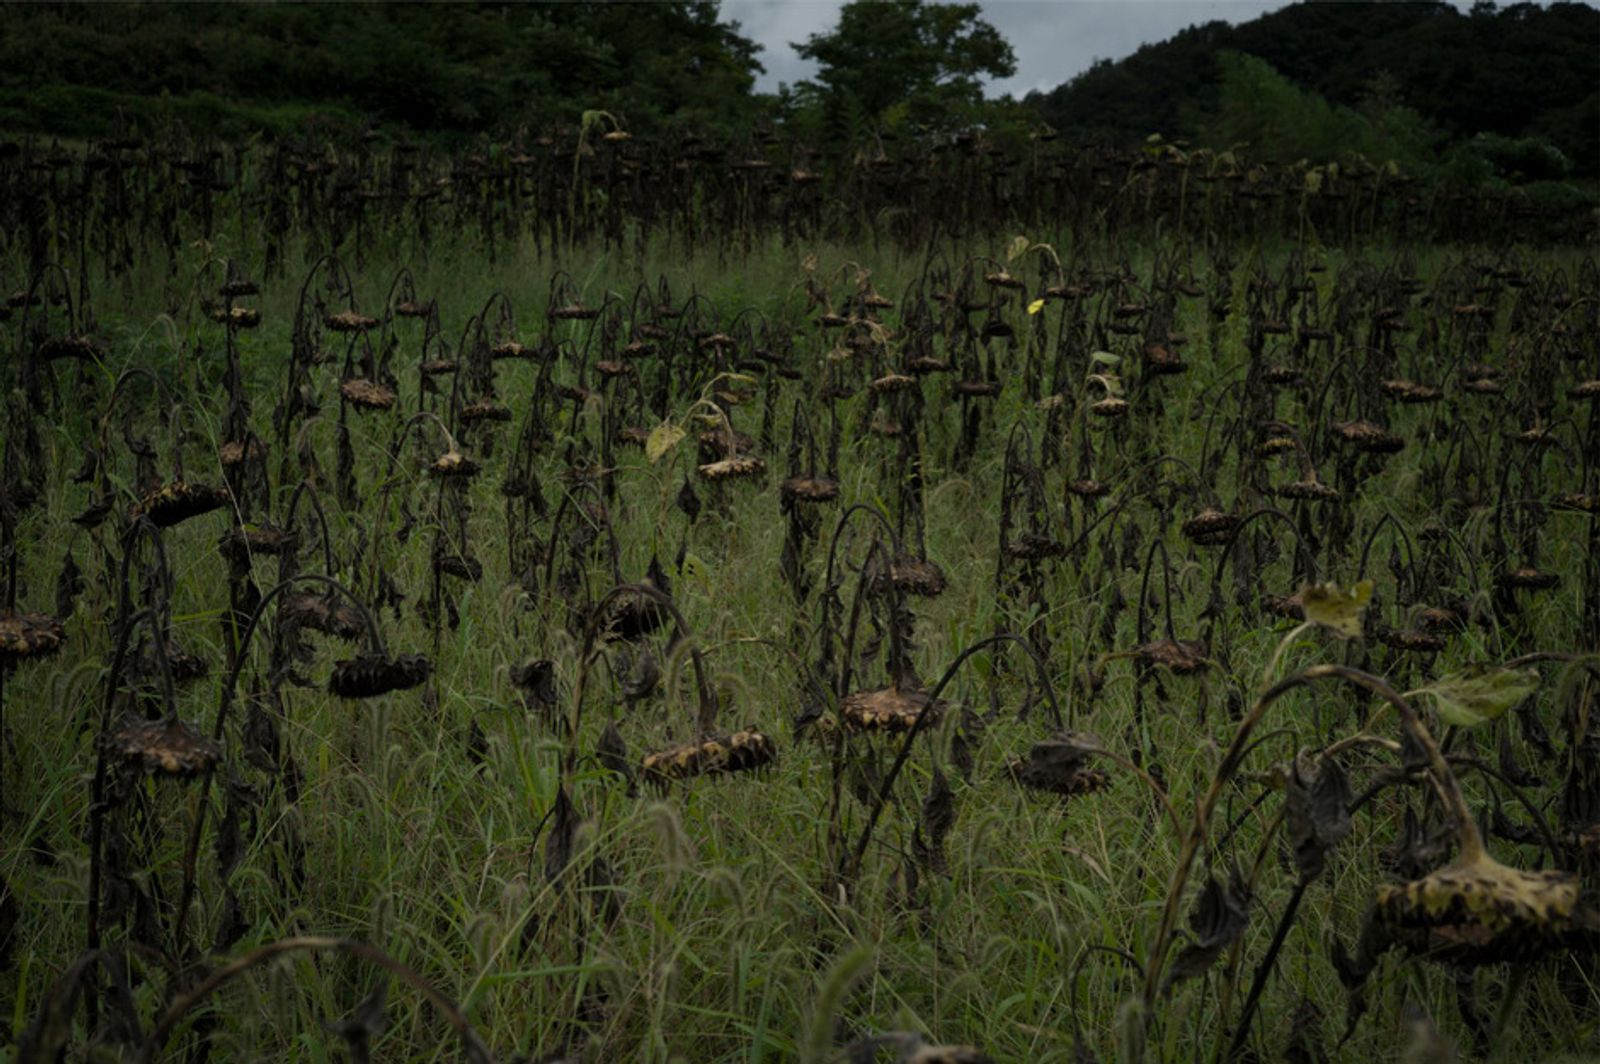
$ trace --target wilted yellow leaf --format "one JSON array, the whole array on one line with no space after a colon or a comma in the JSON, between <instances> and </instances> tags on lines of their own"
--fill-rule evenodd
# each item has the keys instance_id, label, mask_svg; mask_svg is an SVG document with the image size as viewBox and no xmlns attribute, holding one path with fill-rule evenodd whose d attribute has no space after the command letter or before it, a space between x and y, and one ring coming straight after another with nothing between
<instances>
[{"instance_id":1,"label":"wilted yellow leaf","mask_svg":"<svg viewBox=\"0 0 1600 1064\"><path fill-rule=\"evenodd\" d=\"M1305 587L1301 593L1302 610L1307 620L1327 628L1345 638L1356 638L1362 634L1361 613L1371 600L1374 583L1370 580L1364 580L1347 589L1333 582Z\"/></svg>"},{"instance_id":2,"label":"wilted yellow leaf","mask_svg":"<svg viewBox=\"0 0 1600 1064\"><path fill-rule=\"evenodd\" d=\"M646 441L645 451L648 461L653 465L685 436L685 430L669 421L664 421L652 429Z\"/></svg>"},{"instance_id":3,"label":"wilted yellow leaf","mask_svg":"<svg viewBox=\"0 0 1600 1064\"><path fill-rule=\"evenodd\" d=\"M1042 298L1031 301L1028 305L1027 310L1028 315L1035 315L1042 311L1045 305L1045 300Z\"/></svg>"},{"instance_id":4,"label":"wilted yellow leaf","mask_svg":"<svg viewBox=\"0 0 1600 1064\"><path fill-rule=\"evenodd\" d=\"M1440 719L1447 724L1469 728L1494 720L1538 689L1541 678L1534 668L1514 669L1479 664L1471 666L1441 679L1417 692L1430 695L1435 699Z\"/></svg>"}]
</instances>

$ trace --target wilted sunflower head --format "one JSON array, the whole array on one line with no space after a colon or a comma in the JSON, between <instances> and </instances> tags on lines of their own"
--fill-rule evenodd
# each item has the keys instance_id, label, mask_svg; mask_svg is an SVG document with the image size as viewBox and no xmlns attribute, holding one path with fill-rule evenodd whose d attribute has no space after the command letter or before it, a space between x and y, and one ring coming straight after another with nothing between
<instances>
[{"instance_id":1,"label":"wilted sunflower head","mask_svg":"<svg viewBox=\"0 0 1600 1064\"><path fill-rule=\"evenodd\" d=\"M1402 378L1393 378L1382 382L1381 387L1385 394L1401 403L1413 405L1430 403L1438 401L1444 395L1440 389Z\"/></svg>"},{"instance_id":2,"label":"wilted sunflower head","mask_svg":"<svg viewBox=\"0 0 1600 1064\"><path fill-rule=\"evenodd\" d=\"M1334 423L1333 428L1336 435L1360 452L1373 454L1391 454L1402 450L1406 444L1404 438L1369 421L1357 420Z\"/></svg>"},{"instance_id":3,"label":"wilted sunflower head","mask_svg":"<svg viewBox=\"0 0 1600 1064\"><path fill-rule=\"evenodd\" d=\"M330 693L346 698L366 698L415 687L424 682L431 672L431 663L423 655L404 655L394 658L378 655L365 655L336 662L327 684Z\"/></svg>"},{"instance_id":4,"label":"wilted sunflower head","mask_svg":"<svg viewBox=\"0 0 1600 1064\"><path fill-rule=\"evenodd\" d=\"M334 332L349 333L366 331L377 327L378 323L376 319L359 313L353 310L347 310L336 313L324 315L323 322L326 328Z\"/></svg>"},{"instance_id":5,"label":"wilted sunflower head","mask_svg":"<svg viewBox=\"0 0 1600 1064\"><path fill-rule=\"evenodd\" d=\"M490 399L484 399L462 407L458 412L458 418L464 424L470 424L481 421L490 421L503 422L511 420L512 416L510 409L497 403Z\"/></svg>"},{"instance_id":6,"label":"wilted sunflower head","mask_svg":"<svg viewBox=\"0 0 1600 1064\"><path fill-rule=\"evenodd\" d=\"M149 774L181 779L190 779L213 768L222 758L221 744L202 734L194 727L175 718L151 721L130 717L124 719L107 737L108 752L130 769Z\"/></svg>"},{"instance_id":7,"label":"wilted sunflower head","mask_svg":"<svg viewBox=\"0 0 1600 1064\"><path fill-rule=\"evenodd\" d=\"M736 455L698 466L698 472L705 479L715 481L754 477L763 474L766 468L764 461L758 457Z\"/></svg>"},{"instance_id":8,"label":"wilted sunflower head","mask_svg":"<svg viewBox=\"0 0 1600 1064\"><path fill-rule=\"evenodd\" d=\"M1558 944L1571 928L1581 906L1578 877L1556 869L1529 873L1503 865L1483 853L1434 871L1416 880L1380 888L1374 910L1381 923L1398 932L1399 940L1413 953L1465 966L1535 958Z\"/></svg>"},{"instance_id":9,"label":"wilted sunflower head","mask_svg":"<svg viewBox=\"0 0 1600 1064\"><path fill-rule=\"evenodd\" d=\"M434 460L429 468L433 475L444 478L470 478L480 471L480 464L452 448Z\"/></svg>"},{"instance_id":10,"label":"wilted sunflower head","mask_svg":"<svg viewBox=\"0 0 1600 1064\"><path fill-rule=\"evenodd\" d=\"M173 481L151 492L142 499L133 511L133 518L145 517L159 527L169 527L195 516L207 513L226 505L230 498L225 490L201 483Z\"/></svg>"},{"instance_id":11,"label":"wilted sunflower head","mask_svg":"<svg viewBox=\"0 0 1600 1064\"><path fill-rule=\"evenodd\" d=\"M210 313L211 320L219 324L230 325L235 328L253 328L259 325L261 321L261 313L257 308L237 307L225 308L216 306Z\"/></svg>"},{"instance_id":12,"label":"wilted sunflower head","mask_svg":"<svg viewBox=\"0 0 1600 1064\"><path fill-rule=\"evenodd\" d=\"M299 536L292 530L269 524L254 528L236 528L223 535L219 540L219 549L225 558L231 561L242 563L256 557L293 555L298 546Z\"/></svg>"},{"instance_id":13,"label":"wilted sunflower head","mask_svg":"<svg viewBox=\"0 0 1600 1064\"><path fill-rule=\"evenodd\" d=\"M839 494L839 485L837 481L823 476L796 476L784 480L780 486L780 493L783 499L788 502L823 503L836 499Z\"/></svg>"},{"instance_id":14,"label":"wilted sunflower head","mask_svg":"<svg viewBox=\"0 0 1600 1064\"><path fill-rule=\"evenodd\" d=\"M672 747L646 756L641 763L641 773L646 779L659 785L709 774L726 774L752 770L771 764L777 757L776 743L767 735L752 726L728 735L716 736Z\"/></svg>"},{"instance_id":15,"label":"wilted sunflower head","mask_svg":"<svg viewBox=\"0 0 1600 1064\"><path fill-rule=\"evenodd\" d=\"M1553 589L1560 584L1559 574L1532 566L1521 566L1502 574L1500 580L1505 587L1517 590L1540 591Z\"/></svg>"},{"instance_id":16,"label":"wilted sunflower head","mask_svg":"<svg viewBox=\"0 0 1600 1064\"><path fill-rule=\"evenodd\" d=\"M296 628L306 628L349 641L359 638L365 632L365 625L360 612L350 605L331 597L312 593L284 596L280 605L280 618L286 624Z\"/></svg>"},{"instance_id":17,"label":"wilted sunflower head","mask_svg":"<svg viewBox=\"0 0 1600 1064\"><path fill-rule=\"evenodd\" d=\"M1026 532L1003 545L1003 550L1008 557L1022 561L1037 561L1063 556L1066 549L1064 544L1047 534L1040 532Z\"/></svg>"},{"instance_id":18,"label":"wilted sunflower head","mask_svg":"<svg viewBox=\"0 0 1600 1064\"><path fill-rule=\"evenodd\" d=\"M847 695L841 704L841 716L845 729L851 732L902 733L910 730L925 711L929 714L929 724L937 724L946 706L945 700L931 701L927 693L916 689L901 689L895 686L859 691Z\"/></svg>"},{"instance_id":19,"label":"wilted sunflower head","mask_svg":"<svg viewBox=\"0 0 1600 1064\"><path fill-rule=\"evenodd\" d=\"M265 458L268 450L266 443L252 434L244 440L230 440L223 443L219 449L219 461L226 468L235 467L247 461L259 461Z\"/></svg>"},{"instance_id":20,"label":"wilted sunflower head","mask_svg":"<svg viewBox=\"0 0 1600 1064\"><path fill-rule=\"evenodd\" d=\"M1007 771L1016 781L1026 787L1063 798L1079 797L1105 789L1111 782L1108 774L1090 765L1091 758L1102 745L1097 737L1087 732L1062 732L1032 746L1024 757L1012 759L1007 764Z\"/></svg>"},{"instance_id":21,"label":"wilted sunflower head","mask_svg":"<svg viewBox=\"0 0 1600 1064\"><path fill-rule=\"evenodd\" d=\"M1342 495L1337 489L1325 484L1313 475L1304 479L1277 486L1274 490L1279 497L1294 500L1331 502L1339 499Z\"/></svg>"},{"instance_id":22,"label":"wilted sunflower head","mask_svg":"<svg viewBox=\"0 0 1600 1064\"><path fill-rule=\"evenodd\" d=\"M1239 516L1209 508L1182 523L1181 530L1184 536L1196 544L1203 546L1212 546L1225 544L1233 531L1239 524Z\"/></svg>"},{"instance_id":23,"label":"wilted sunflower head","mask_svg":"<svg viewBox=\"0 0 1600 1064\"><path fill-rule=\"evenodd\" d=\"M944 592L947 582L943 570L933 561L910 555L903 555L892 560L886 573L879 572L873 582L875 590L881 591L890 585L903 593L935 598Z\"/></svg>"},{"instance_id":24,"label":"wilted sunflower head","mask_svg":"<svg viewBox=\"0 0 1600 1064\"><path fill-rule=\"evenodd\" d=\"M907 375L894 373L889 373L872 381L870 387L876 393L890 393L902 391L909 389L915 385L915 377Z\"/></svg>"},{"instance_id":25,"label":"wilted sunflower head","mask_svg":"<svg viewBox=\"0 0 1600 1064\"><path fill-rule=\"evenodd\" d=\"M0 615L0 660L7 663L46 656L59 650L65 629L59 619L43 613L13 613Z\"/></svg>"},{"instance_id":26,"label":"wilted sunflower head","mask_svg":"<svg viewBox=\"0 0 1600 1064\"><path fill-rule=\"evenodd\" d=\"M1176 675L1196 675L1209 669L1211 662L1206 656L1206 647L1204 642L1164 639L1142 645L1135 650L1136 659L1148 667L1163 666Z\"/></svg>"},{"instance_id":27,"label":"wilted sunflower head","mask_svg":"<svg viewBox=\"0 0 1600 1064\"><path fill-rule=\"evenodd\" d=\"M394 390L379 382L363 378L349 378L340 383L340 393L344 400L359 409L388 410L394 406L396 399Z\"/></svg>"}]
</instances>

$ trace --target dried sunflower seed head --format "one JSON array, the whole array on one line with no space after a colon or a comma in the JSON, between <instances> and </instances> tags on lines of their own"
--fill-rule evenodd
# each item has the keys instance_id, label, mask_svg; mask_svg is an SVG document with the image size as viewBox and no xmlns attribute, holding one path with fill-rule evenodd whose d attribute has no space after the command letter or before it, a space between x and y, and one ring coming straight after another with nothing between
<instances>
[{"instance_id":1,"label":"dried sunflower seed head","mask_svg":"<svg viewBox=\"0 0 1600 1064\"><path fill-rule=\"evenodd\" d=\"M1090 760L1101 745L1099 738L1088 732L1062 732L1033 745L1024 757L1012 759L1007 763L1007 771L1016 781L1026 787L1065 798L1079 797L1105 789L1110 783L1110 776L1102 770L1090 767Z\"/></svg>"},{"instance_id":2,"label":"dried sunflower seed head","mask_svg":"<svg viewBox=\"0 0 1600 1064\"><path fill-rule=\"evenodd\" d=\"M377 655L365 655L336 662L328 683L330 693L346 698L366 698L415 687L423 683L431 673L431 663L423 655L404 655L394 658Z\"/></svg>"},{"instance_id":3,"label":"dried sunflower seed head","mask_svg":"<svg viewBox=\"0 0 1600 1064\"><path fill-rule=\"evenodd\" d=\"M1518 590L1540 591L1553 589L1560 584L1559 574L1531 566L1522 566L1501 574L1500 581L1505 587Z\"/></svg>"},{"instance_id":4,"label":"dried sunflower seed head","mask_svg":"<svg viewBox=\"0 0 1600 1064\"><path fill-rule=\"evenodd\" d=\"M747 456L734 456L698 466L699 474L705 479L715 481L758 476L765 471L765 462L759 458Z\"/></svg>"},{"instance_id":5,"label":"dried sunflower seed head","mask_svg":"<svg viewBox=\"0 0 1600 1064\"><path fill-rule=\"evenodd\" d=\"M510 409L491 400L487 399L466 405L459 410L458 417L463 424L470 424L480 421L488 421L503 422L511 420L512 416Z\"/></svg>"},{"instance_id":6,"label":"dried sunflower seed head","mask_svg":"<svg viewBox=\"0 0 1600 1064\"><path fill-rule=\"evenodd\" d=\"M812 503L821 503L830 501L838 497L840 488L837 481L827 477L817 476L797 476L786 479L780 486L780 493L784 501Z\"/></svg>"},{"instance_id":7,"label":"dried sunflower seed head","mask_svg":"<svg viewBox=\"0 0 1600 1064\"><path fill-rule=\"evenodd\" d=\"M1374 454L1391 454L1402 450L1406 444L1404 438L1369 421L1358 420L1346 422L1337 422L1332 426L1336 435L1359 451Z\"/></svg>"},{"instance_id":8,"label":"dried sunflower seed head","mask_svg":"<svg viewBox=\"0 0 1600 1064\"><path fill-rule=\"evenodd\" d=\"M275 556L292 555L298 547L298 535L293 531L269 524L258 528L236 528L225 534L219 540L219 549L225 558L231 561L243 563L257 556Z\"/></svg>"},{"instance_id":9,"label":"dried sunflower seed head","mask_svg":"<svg viewBox=\"0 0 1600 1064\"><path fill-rule=\"evenodd\" d=\"M58 651L64 635L63 622L52 616L41 613L0 614L0 660L9 663L25 659L42 657Z\"/></svg>"},{"instance_id":10,"label":"dried sunflower seed head","mask_svg":"<svg viewBox=\"0 0 1600 1064\"><path fill-rule=\"evenodd\" d=\"M1293 500L1308 501L1337 501L1342 495L1337 489L1325 484L1314 476L1277 486L1274 490L1279 497Z\"/></svg>"},{"instance_id":11,"label":"dried sunflower seed head","mask_svg":"<svg viewBox=\"0 0 1600 1064\"><path fill-rule=\"evenodd\" d=\"M1163 666L1176 675L1194 675L1208 670L1211 663L1207 657L1205 644L1200 641L1187 641L1172 639L1164 639L1142 645L1135 650L1136 657L1143 664L1150 667Z\"/></svg>"},{"instance_id":12,"label":"dried sunflower seed head","mask_svg":"<svg viewBox=\"0 0 1600 1064\"><path fill-rule=\"evenodd\" d=\"M1027 532L1005 544L1003 549L1007 556L1022 561L1036 561L1063 556L1065 552L1065 545L1047 534L1036 532Z\"/></svg>"},{"instance_id":13,"label":"dried sunflower seed head","mask_svg":"<svg viewBox=\"0 0 1600 1064\"><path fill-rule=\"evenodd\" d=\"M1511 960L1533 959L1556 945L1572 926L1581 904L1578 877L1558 870L1523 872L1481 855L1439 869L1413 881L1381 888L1374 905L1377 918L1399 934L1400 940L1411 952L1468 966Z\"/></svg>"},{"instance_id":14,"label":"dried sunflower seed head","mask_svg":"<svg viewBox=\"0 0 1600 1064\"><path fill-rule=\"evenodd\" d=\"M150 774L182 779L190 779L214 767L222 757L221 745L202 734L193 726L174 718L152 721L126 717L109 735L107 741L110 754L132 769Z\"/></svg>"},{"instance_id":15,"label":"dried sunflower seed head","mask_svg":"<svg viewBox=\"0 0 1600 1064\"><path fill-rule=\"evenodd\" d=\"M365 627L360 613L352 606L331 598L309 593L284 597L280 606L280 618L286 623L296 627L306 628L349 641L359 638L363 634Z\"/></svg>"},{"instance_id":16,"label":"dried sunflower seed head","mask_svg":"<svg viewBox=\"0 0 1600 1064\"><path fill-rule=\"evenodd\" d=\"M451 449L434 460L429 467L431 473L439 477L470 478L478 473L481 468L477 462L455 450Z\"/></svg>"},{"instance_id":17,"label":"dried sunflower seed head","mask_svg":"<svg viewBox=\"0 0 1600 1064\"><path fill-rule=\"evenodd\" d=\"M143 516L159 527L169 527L195 516L202 515L227 505L230 496L222 489L201 483L173 481L146 495L135 508L132 516L136 519Z\"/></svg>"},{"instance_id":18,"label":"dried sunflower seed head","mask_svg":"<svg viewBox=\"0 0 1600 1064\"><path fill-rule=\"evenodd\" d=\"M1209 546L1225 544L1239 522L1238 516L1213 509L1207 509L1183 523L1181 530L1184 536L1198 545Z\"/></svg>"},{"instance_id":19,"label":"dried sunflower seed head","mask_svg":"<svg viewBox=\"0 0 1600 1064\"><path fill-rule=\"evenodd\" d=\"M388 410L394 406L396 399L395 391L386 385L364 378L349 378L340 383L340 393L344 400L359 409Z\"/></svg>"},{"instance_id":20,"label":"dried sunflower seed head","mask_svg":"<svg viewBox=\"0 0 1600 1064\"><path fill-rule=\"evenodd\" d=\"M892 686L883 688L853 692L841 702L841 716L847 732L902 733L911 729L924 712L930 713L929 724L937 724L946 706L944 699L931 702L926 692L919 690L904 690Z\"/></svg>"},{"instance_id":21,"label":"dried sunflower seed head","mask_svg":"<svg viewBox=\"0 0 1600 1064\"><path fill-rule=\"evenodd\" d=\"M874 582L875 589L881 591L891 585L904 593L927 597L937 597L945 590L947 583L943 570L934 562L911 555L903 555L893 560L888 567L887 575L880 572Z\"/></svg>"},{"instance_id":22,"label":"dried sunflower seed head","mask_svg":"<svg viewBox=\"0 0 1600 1064\"><path fill-rule=\"evenodd\" d=\"M376 319L359 313L353 310L347 310L336 313L324 315L323 322L326 328L334 332L349 333L366 331L377 327L378 323Z\"/></svg>"},{"instance_id":23,"label":"dried sunflower seed head","mask_svg":"<svg viewBox=\"0 0 1600 1064\"><path fill-rule=\"evenodd\" d=\"M732 734L712 737L666 749L646 756L641 763L641 775L659 785L672 780L682 780L702 775L734 773L756 769L774 763L777 754L776 745L770 737L752 726Z\"/></svg>"}]
</instances>

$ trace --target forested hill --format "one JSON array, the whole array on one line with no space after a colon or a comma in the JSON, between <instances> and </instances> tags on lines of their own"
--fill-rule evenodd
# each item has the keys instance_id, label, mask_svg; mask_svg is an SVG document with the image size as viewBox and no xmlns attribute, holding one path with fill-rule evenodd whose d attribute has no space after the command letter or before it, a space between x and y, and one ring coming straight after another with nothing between
<instances>
[{"instance_id":1,"label":"forested hill","mask_svg":"<svg viewBox=\"0 0 1600 1064\"><path fill-rule=\"evenodd\" d=\"M1467 14L1445 3L1375 3L1303 2L1233 27L1219 21L1196 26L1116 62L1104 61L1048 93L1032 93L1025 101L1064 135L1120 138L1148 131L1212 140L1229 132L1226 91L1230 52L1261 60L1297 88L1360 117L1404 108L1447 144L1482 132L1506 138L1538 138L1559 149L1582 175L1600 175L1600 9L1580 3L1477 5ZM1255 152L1273 152L1273 144L1254 144Z\"/></svg>"},{"instance_id":2,"label":"forested hill","mask_svg":"<svg viewBox=\"0 0 1600 1064\"><path fill-rule=\"evenodd\" d=\"M337 135L370 127L415 136L469 138L576 123L585 111L605 110L639 133L673 126L738 139L769 123L807 142L835 143L912 118L945 126L982 123L997 134L1032 132L1042 119L1070 140L1134 142L1156 132L1220 150L1247 142L1251 158L1284 161L1360 156L1468 184L1600 178L1600 10L1580 3L1477 5L1468 14L1444 3L1301 2L1235 27L1219 22L1195 26L1118 62L1104 62L1053 90L1018 101L984 101L974 76L950 80L938 72L990 69L959 47L993 30L956 20L978 35L945 33L911 0L892 17L843 18L817 54L874 55L904 45L907 63L849 61L776 97L754 93L759 48L710 0L660 2L388 4L366 3L0 4L0 133L92 138L111 134L125 121L144 130L178 121L197 133L229 137L322 129ZM953 92L962 99L942 108L927 106L932 96ZM876 91L852 93L867 65ZM1009 63L1010 50L996 33L992 43ZM840 134L839 115L854 116Z\"/></svg>"},{"instance_id":3,"label":"forested hill","mask_svg":"<svg viewBox=\"0 0 1600 1064\"><path fill-rule=\"evenodd\" d=\"M604 109L624 116L637 129L674 121L717 127L745 122L758 101L753 92L757 47L720 18L716 3L675 1L654 3L463 3L446 5L360 3L0 4L0 130L93 137L110 131L120 107L131 121L180 120L199 131L227 136L260 130L288 133L320 119L340 124L373 124L425 134L495 132L576 119L583 110Z\"/></svg>"}]
</instances>

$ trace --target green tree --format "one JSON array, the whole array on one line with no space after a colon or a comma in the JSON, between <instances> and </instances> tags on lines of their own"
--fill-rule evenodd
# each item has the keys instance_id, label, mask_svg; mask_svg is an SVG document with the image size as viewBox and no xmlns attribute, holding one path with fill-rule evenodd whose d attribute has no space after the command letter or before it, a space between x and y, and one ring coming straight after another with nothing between
<instances>
[{"instance_id":1,"label":"green tree","mask_svg":"<svg viewBox=\"0 0 1600 1064\"><path fill-rule=\"evenodd\" d=\"M902 111L913 120L933 124L970 121L982 106L981 76L1006 77L1015 72L1015 57L1009 44L992 25L979 18L979 4L925 3L920 0L855 0L842 8L838 25L830 32L818 33L793 46L802 57L816 61L821 66L814 82L802 83L802 89L813 91L830 117L853 113L880 120L891 110Z\"/></svg>"}]
</instances>

